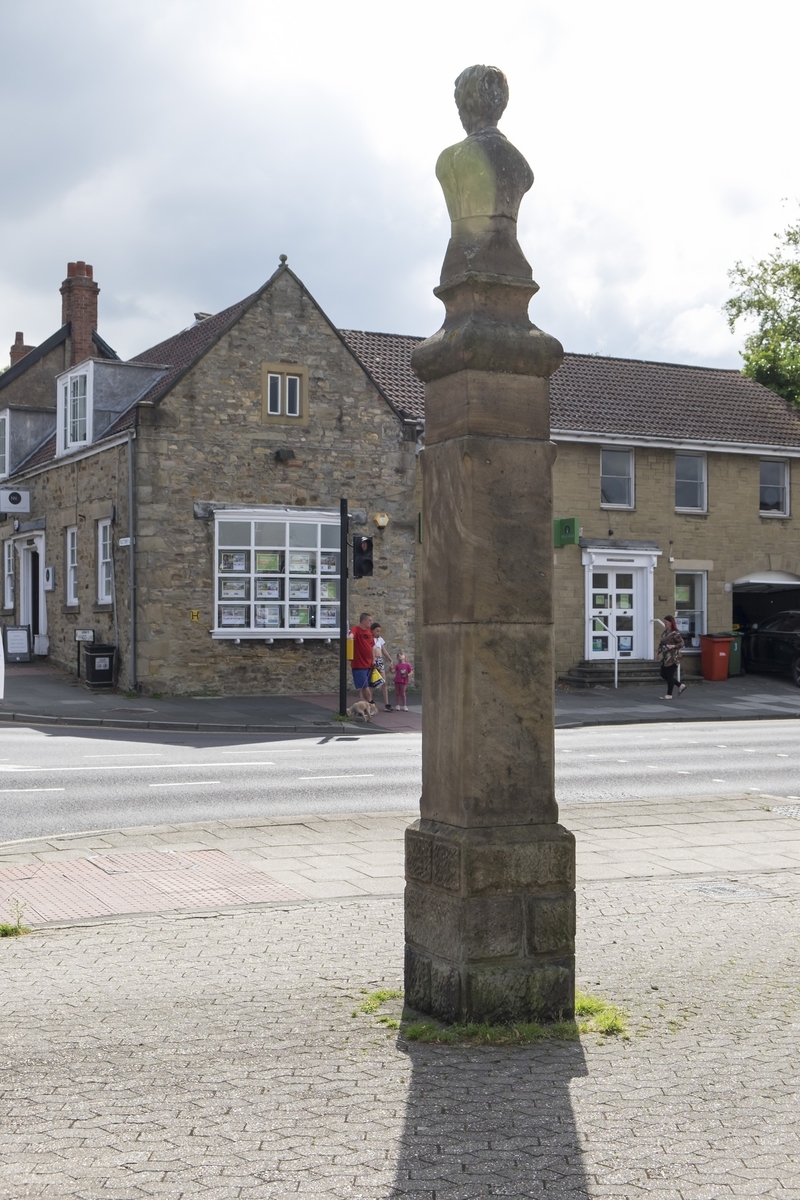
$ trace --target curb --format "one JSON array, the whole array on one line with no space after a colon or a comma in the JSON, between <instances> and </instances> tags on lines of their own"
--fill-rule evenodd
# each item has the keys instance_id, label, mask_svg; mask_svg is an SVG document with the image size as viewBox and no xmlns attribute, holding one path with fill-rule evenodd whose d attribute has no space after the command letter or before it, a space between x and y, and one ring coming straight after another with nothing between
<instances>
[{"instance_id":1,"label":"curb","mask_svg":"<svg viewBox=\"0 0 800 1200\"><path fill-rule=\"evenodd\" d=\"M0 721L44 725L66 726L83 728L94 727L171 732L207 732L273 734L339 729L362 728L360 723L323 720L306 724L257 724L188 722L157 720L139 721L122 718L101 718L0 711ZM381 729L373 728L370 732L388 732Z\"/></svg>"},{"instance_id":2,"label":"curb","mask_svg":"<svg viewBox=\"0 0 800 1200\"><path fill-rule=\"evenodd\" d=\"M657 725L680 723L712 723L789 720L800 720L800 711L783 713L754 713L701 715L672 715L668 717L639 716L621 717L614 720L602 719L567 720L555 723L555 730L589 727L650 724Z\"/></svg>"}]
</instances>

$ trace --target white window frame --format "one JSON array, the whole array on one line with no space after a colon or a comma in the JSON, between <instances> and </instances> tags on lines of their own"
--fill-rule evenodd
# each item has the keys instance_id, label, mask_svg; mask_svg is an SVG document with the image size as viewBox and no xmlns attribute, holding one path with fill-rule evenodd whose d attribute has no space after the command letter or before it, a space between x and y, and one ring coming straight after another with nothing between
<instances>
[{"instance_id":1,"label":"white window frame","mask_svg":"<svg viewBox=\"0 0 800 1200\"><path fill-rule=\"evenodd\" d=\"M790 515L790 471L788 459L762 458L759 462L759 514L763 517L784 519ZM761 487L774 485L763 485L761 481L761 469L764 464L777 465L783 467L783 484L784 498L784 508L779 511L772 509L764 509L761 505Z\"/></svg>"},{"instance_id":2,"label":"white window frame","mask_svg":"<svg viewBox=\"0 0 800 1200\"><path fill-rule=\"evenodd\" d=\"M267 424L272 423L304 425L308 423L308 369L298 364L264 363L262 367L263 378L262 391L262 421Z\"/></svg>"},{"instance_id":3,"label":"white window frame","mask_svg":"<svg viewBox=\"0 0 800 1200\"><path fill-rule=\"evenodd\" d=\"M7 477L9 473L10 427L10 415L7 409L0 414L0 479Z\"/></svg>"},{"instance_id":4,"label":"white window frame","mask_svg":"<svg viewBox=\"0 0 800 1200\"><path fill-rule=\"evenodd\" d=\"M77 556L77 525L65 529L65 556L66 568L65 573L66 591L65 602L69 607L79 604L77 572L78 561Z\"/></svg>"},{"instance_id":5,"label":"white window frame","mask_svg":"<svg viewBox=\"0 0 800 1200\"><path fill-rule=\"evenodd\" d=\"M9 538L4 544L4 607L11 610L15 605L15 559L14 544L13 540Z\"/></svg>"},{"instance_id":6,"label":"white window frame","mask_svg":"<svg viewBox=\"0 0 800 1200\"><path fill-rule=\"evenodd\" d=\"M57 378L57 444L56 455L60 456L92 444L93 436L93 364L90 360ZM84 399L85 413L81 415L78 402ZM85 396L81 397L81 380L85 389Z\"/></svg>"},{"instance_id":7,"label":"white window frame","mask_svg":"<svg viewBox=\"0 0 800 1200\"><path fill-rule=\"evenodd\" d=\"M338 640L340 629L341 570L340 553L340 515L338 509L319 510L268 506L252 509L221 508L215 512L213 626L211 634L214 639L275 641ZM227 523L250 524L249 543L243 530L227 532ZM267 532L256 527L260 523L285 527ZM303 546L292 544L295 536L311 544ZM305 528L293 531L291 525ZM331 532L322 533L323 526Z\"/></svg>"},{"instance_id":8,"label":"white window frame","mask_svg":"<svg viewBox=\"0 0 800 1200\"><path fill-rule=\"evenodd\" d=\"M302 415L302 379L300 374L288 371L284 373L273 371L267 371L267 415L274 417L284 416L290 418L300 419Z\"/></svg>"},{"instance_id":9,"label":"white window frame","mask_svg":"<svg viewBox=\"0 0 800 1200\"><path fill-rule=\"evenodd\" d=\"M705 513L708 509L707 462L707 456L703 453L675 451L674 464L675 508L676 512L689 513ZM699 482L702 489L702 504L698 506L684 506L678 504L677 488L679 482L690 483ZM678 473L678 461L682 458L693 458L701 461L701 477L699 481L691 480L679 480Z\"/></svg>"},{"instance_id":10,"label":"white window frame","mask_svg":"<svg viewBox=\"0 0 800 1200\"><path fill-rule=\"evenodd\" d=\"M97 602L101 604L111 603L113 598L112 585L113 577L111 522L109 518L97 522Z\"/></svg>"},{"instance_id":11,"label":"white window frame","mask_svg":"<svg viewBox=\"0 0 800 1200\"><path fill-rule=\"evenodd\" d=\"M707 633L708 611L708 572L704 570L685 570L681 569L674 572L673 589L673 611L680 631L684 637L685 643L685 650L689 653L700 653L700 637ZM700 598L700 606L690 610L679 610L677 596L678 576L690 575L696 579L696 588L695 599ZM681 619L682 611L700 614L699 627L693 635L681 628ZM691 641L692 636L696 639L696 644Z\"/></svg>"},{"instance_id":12,"label":"white window frame","mask_svg":"<svg viewBox=\"0 0 800 1200\"><path fill-rule=\"evenodd\" d=\"M635 509L635 456L633 447L617 446L601 446L600 451L600 491L601 509L629 510ZM603 456L605 452L612 453L626 453L629 457L629 475L630 499L628 504L617 504L605 502L602 497L603 480L604 476L603 467ZM624 478L624 476L608 476L608 478Z\"/></svg>"}]
</instances>

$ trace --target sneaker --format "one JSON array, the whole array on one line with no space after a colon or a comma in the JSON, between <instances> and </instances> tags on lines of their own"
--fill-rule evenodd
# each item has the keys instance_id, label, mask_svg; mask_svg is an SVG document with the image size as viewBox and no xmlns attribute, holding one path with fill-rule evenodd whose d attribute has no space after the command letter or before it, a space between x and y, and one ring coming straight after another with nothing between
<instances>
[{"instance_id":1,"label":"sneaker","mask_svg":"<svg viewBox=\"0 0 800 1200\"><path fill-rule=\"evenodd\" d=\"M403 706L403 711L408 711L408 707L407 706Z\"/></svg>"},{"instance_id":2,"label":"sneaker","mask_svg":"<svg viewBox=\"0 0 800 1200\"><path fill-rule=\"evenodd\" d=\"M385 706L385 711L389 712L393 711L392 706L388 704L386 705Z\"/></svg>"}]
</instances>

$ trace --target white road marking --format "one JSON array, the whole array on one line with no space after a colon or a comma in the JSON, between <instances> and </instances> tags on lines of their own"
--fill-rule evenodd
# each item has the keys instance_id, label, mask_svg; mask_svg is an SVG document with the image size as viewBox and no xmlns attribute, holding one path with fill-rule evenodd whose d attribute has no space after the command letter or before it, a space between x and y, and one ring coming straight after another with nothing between
<instances>
[{"instance_id":1,"label":"white road marking","mask_svg":"<svg viewBox=\"0 0 800 1200\"><path fill-rule=\"evenodd\" d=\"M349 779L375 777L375 773L370 773L366 774L357 774L353 775L349 774L333 775L306 777L298 777L299 781L312 781L319 780L342 779Z\"/></svg>"},{"instance_id":2,"label":"white road marking","mask_svg":"<svg viewBox=\"0 0 800 1200\"><path fill-rule=\"evenodd\" d=\"M221 781L176 781L174 782L162 782L149 784L150 787L163 787L204 786L214 784L220 784Z\"/></svg>"},{"instance_id":3,"label":"white road marking","mask_svg":"<svg viewBox=\"0 0 800 1200\"><path fill-rule=\"evenodd\" d=\"M160 770L183 769L204 769L208 766L217 767L238 767L244 765L275 765L275 763L259 760L248 763L212 762L190 763L176 763L164 762L157 764L107 764L91 766L34 767L12 766L0 766L0 772L25 773L32 773L80 771L84 772L95 771L122 771L148 769Z\"/></svg>"},{"instance_id":4,"label":"white road marking","mask_svg":"<svg viewBox=\"0 0 800 1200\"><path fill-rule=\"evenodd\" d=\"M715 778L713 778L712 781L713 782L725 783L728 782L723 779Z\"/></svg>"},{"instance_id":5,"label":"white road marking","mask_svg":"<svg viewBox=\"0 0 800 1200\"><path fill-rule=\"evenodd\" d=\"M107 754L102 754L82 755L86 759L99 759L123 757L152 757L161 756L160 752L127 752L129 753Z\"/></svg>"},{"instance_id":6,"label":"white road marking","mask_svg":"<svg viewBox=\"0 0 800 1200\"><path fill-rule=\"evenodd\" d=\"M32 792L61 792L66 789L62 787L54 787L52 788L8 788L0 789L0 792L5 793L23 792L27 793Z\"/></svg>"}]
</instances>

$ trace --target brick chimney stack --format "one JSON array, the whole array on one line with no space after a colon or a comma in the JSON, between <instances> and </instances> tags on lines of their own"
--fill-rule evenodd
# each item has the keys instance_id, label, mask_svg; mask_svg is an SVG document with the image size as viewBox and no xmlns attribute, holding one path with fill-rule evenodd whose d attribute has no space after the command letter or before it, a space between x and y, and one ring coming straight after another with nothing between
<instances>
[{"instance_id":1,"label":"brick chimney stack","mask_svg":"<svg viewBox=\"0 0 800 1200\"><path fill-rule=\"evenodd\" d=\"M24 337L23 333L18 331L15 336L15 343L10 349L10 365L13 366L22 358L35 347L24 344Z\"/></svg>"},{"instance_id":2,"label":"brick chimney stack","mask_svg":"<svg viewBox=\"0 0 800 1200\"><path fill-rule=\"evenodd\" d=\"M71 323L71 332L68 340L67 365L72 366L95 354L95 349L92 339L92 333L97 329L98 300L99 287L93 280L93 267L82 261L67 264L67 277L61 285L62 305L62 324Z\"/></svg>"}]
</instances>

